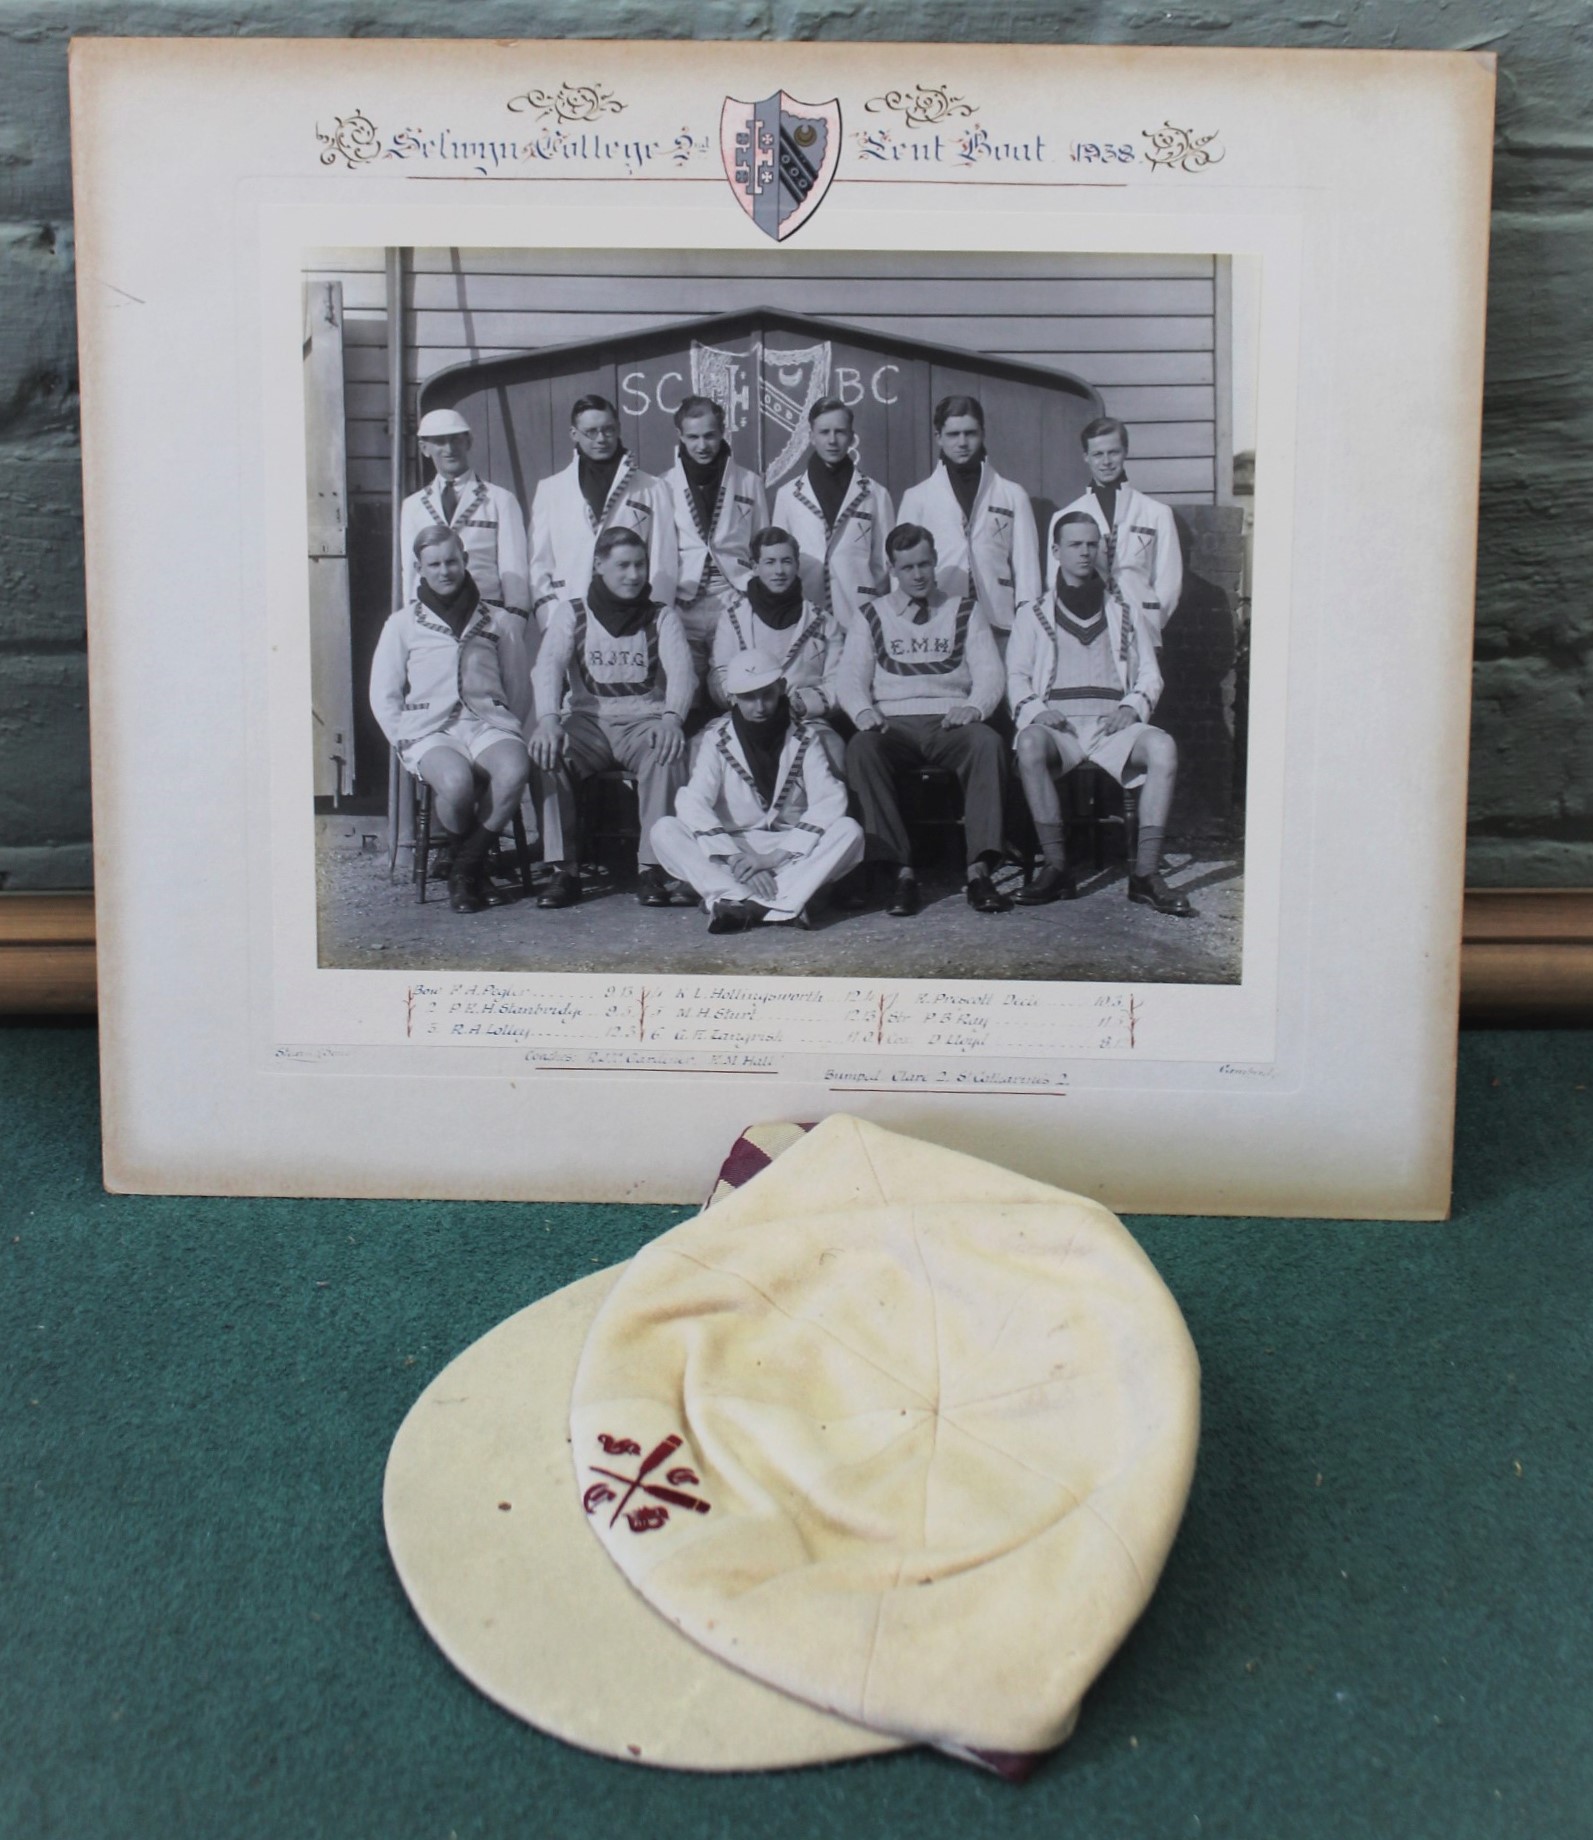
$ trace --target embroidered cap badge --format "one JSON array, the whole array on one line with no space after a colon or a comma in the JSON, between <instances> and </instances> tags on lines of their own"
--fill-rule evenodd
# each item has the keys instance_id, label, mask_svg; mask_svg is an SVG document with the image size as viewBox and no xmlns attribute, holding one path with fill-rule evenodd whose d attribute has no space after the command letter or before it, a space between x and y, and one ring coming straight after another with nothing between
<instances>
[{"instance_id":1,"label":"embroidered cap badge","mask_svg":"<svg viewBox=\"0 0 1593 1840\"><path fill-rule=\"evenodd\" d=\"M688 1466L676 1465L666 1472L667 1484L647 1480L682 1446L683 1438L673 1434L662 1440L639 1464L633 1476L596 1464L587 1465L592 1473L607 1480L592 1483L583 1493L582 1506L589 1516L611 1501L619 1500L608 1523L612 1528L623 1515L632 1533L649 1532L668 1524L669 1508L661 1503L701 1514L710 1512L709 1502L686 1492L682 1485L701 1487L698 1475ZM641 1456L641 1446L632 1439L600 1434L598 1442L610 1457ZM627 1512L630 1501L639 1492L652 1501ZM624 1490L623 1496L609 1484L619 1484Z\"/></svg>"}]
</instances>

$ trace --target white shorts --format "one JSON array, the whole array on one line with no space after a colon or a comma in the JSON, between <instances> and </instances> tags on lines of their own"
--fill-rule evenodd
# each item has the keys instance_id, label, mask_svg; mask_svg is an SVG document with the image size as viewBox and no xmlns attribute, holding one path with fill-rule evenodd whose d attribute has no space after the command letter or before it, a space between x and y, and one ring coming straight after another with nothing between
<instances>
[{"instance_id":1,"label":"white shorts","mask_svg":"<svg viewBox=\"0 0 1593 1840\"><path fill-rule=\"evenodd\" d=\"M1106 731L1109 715L1069 717L1069 736L1082 748L1086 762L1099 768L1128 790L1144 784L1146 774L1142 768L1129 769L1128 759L1138 739L1149 730L1150 725L1137 722L1108 735ZM1041 726L1040 731L1056 739L1059 731Z\"/></svg>"},{"instance_id":2,"label":"white shorts","mask_svg":"<svg viewBox=\"0 0 1593 1840\"><path fill-rule=\"evenodd\" d=\"M417 771L420 762L434 747L445 746L465 755L472 763L477 762L488 748L506 741L525 749L523 737L517 732L488 723L466 710L441 729L399 744L400 759L409 771Z\"/></svg>"}]
</instances>

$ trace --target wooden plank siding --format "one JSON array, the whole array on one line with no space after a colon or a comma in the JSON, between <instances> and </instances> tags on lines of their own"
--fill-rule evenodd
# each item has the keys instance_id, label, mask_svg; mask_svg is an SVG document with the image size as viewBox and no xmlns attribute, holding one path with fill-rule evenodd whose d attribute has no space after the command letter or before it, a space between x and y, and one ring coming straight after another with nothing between
<instances>
[{"instance_id":1,"label":"wooden plank siding","mask_svg":"<svg viewBox=\"0 0 1593 1840\"><path fill-rule=\"evenodd\" d=\"M977 279L958 273L955 260L929 251L880 254L686 251L655 258L639 252L417 249L409 254L404 293L406 419L412 430L421 383L453 365L650 331L684 320L758 306L780 306L875 334L892 334L1066 373L1088 382L1130 427L1133 477L1146 490L1178 503L1210 503L1217 497L1217 263L1208 256L1015 254L979 256ZM320 251L308 279L341 281L344 291L350 493L358 499L385 498L389 486L384 251L374 247Z\"/></svg>"}]
</instances>

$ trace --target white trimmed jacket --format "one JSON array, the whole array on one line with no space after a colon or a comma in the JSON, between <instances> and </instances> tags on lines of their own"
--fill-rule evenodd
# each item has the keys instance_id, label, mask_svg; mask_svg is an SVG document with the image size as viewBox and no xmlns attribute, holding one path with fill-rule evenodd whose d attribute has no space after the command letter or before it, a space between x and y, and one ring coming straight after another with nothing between
<instances>
[{"instance_id":1,"label":"white trimmed jacket","mask_svg":"<svg viewBox=\"0 0 1593 1840\"><path fill-rule=\"evenodd\" d=\"M895 521L889 492L866 475L860 466L855 466L852 481L833 528L828 527L804 471L787 480L777 491L771 523L785 530L796 540L805 598L835 615L844 630L849 630L861 601L889 591L890 582L883 544Z\"/></svg>"},{"instance_id":2,"label":"white trimmed jacket","mask_svg":"<svg viewBox=\"0 0 1593 1840\"><path fill-rule=\"evenodd\" d=\"M455 481L456 501L452 523L442 514L441 491L446 482L439 476L403 501L400 512L400 538L403 572L402 595L407 603L417 593L418 565L412 544L421 531L431 526L445 525L457 532L464 549L467 565L483 598L525 616L531 609L528 556L524 518L518 501L510 491L481 479L471 470Z\"/></svg>"},{"instance_id":3,"label":"white trimmed jacket","mask_svg":"<svg viewBox=\"0 0 1593 1840\"><path fill-rule=\"evenodd\" d=\"M1113 585L1142 610L1158 642L1180 598L1183 578L1182 554L1172 507L1137 491L1125 478L1118 487L1110 526L1094 491L1088 491L1053 515L1048 529L1046 553L1049 558L1059 522L1065 514L1082 511L1091 516L1103 535L1101 570L1107 574L1107 545L1110 540L1112 560L1110 575Z\"/></svg>"},{"instance_id":4,"label":"white trimmed jacket","mask_svg":"<svg viewBox=\"0 0 1593 1840\"><path fill-rule=\"evenodd\" d=\"M532 691L523 617L482 599L458 638L446 623L416 598L392 614L385 623L373 655L370 680L370 705L389 742L398 747L442 730L464 713L520 737L528 732L532 711Z\"/></svg>"},{"instance_id":5,"label":"white trimmed jacket","mask_svg":"<svg viewBox=\"0 0 1593 1840\"><path fill-rule=\"evenodd\" d=\"M699 531L686 472L678 455L665 479L672 501L678 553L676 604L693 601L702 587L711 554L720 576L736 591L743 590L753 567L749 547L751 537L769 523L767 497L761 476L729 457L724 467L714 514L706 537Z\"/></svg>"},{"instance_id":6,"label":"white trimmed jacket","mask_svg":"<svg viewBox=\"0 0 1593 1840\"><path fill-rule=\"evenodd\" d=\"M1000 475L986 459L970 516L966 519L944 464L939 464L929 478L908 488L899 507L898 522L920 524L935 537L938 582L947 592L959 595L973 588L994 632L1010 631L1018 608L1036 601L1044 592L1037 532L1031 501L1026 489Z\"/></svg>"},{"instance_id":7,"label":"white trimmed jacket","mask_svg":"<svg viewBox=\"0 0 1593 1840\"><path fill-rule=\"evenodd\" d=\"M836 681L845 637L835 619L805 599L799 617L791 628L777 631L764 625L757 617L746 594L739 595L723 608L714 637L708 688L716 706L728 707L728 697L723 688L723 673L732 660L743 651L758 650L779 662L788 691L803 690L809 718L829 713L836 703Z\"/></svg>"},{"instance_id":8,"label":"white trimmed jacket","mask_svg":"<svg viewBox=\"0 0 1593 1840\"><path fill-rule=\"evenodd\" d=\"M1006 654L1007 694L1016 729L1020 730L1032 723L1048 705L1050 693L1057 685L1058 637L1051 603L1037 603L1019 613ZM1164 687L1156 655L1156 634L1144 612L1116 590L1108 588L1104 602L1112 655L1122 693L1121 701L1143 722L1149 722Z\"/></svg>"},{"instance_id":9,"label":"white trimmed jacket","mask_svg":"<svg viewBox=\"0 0 1593 1840\"><path fill-rule=\"evenodd\" d=\"M556 601L586 594L591 581L596 540L605 531L618 528L632 530L648 545L649 582L652 599L664 604L674 603L678 558L673 499L664 481L639 469L630 455L624 454L600 518L594 516L579 486L579 454L564 469L541 480L535 489L529 524L532 609L544 630Z\"/></svg>"},{"instance_id":10,"label":"white trimmed jacket","mask_svg":"<svg viewBox=\"0 0 1593 1840\"><path fill-rule=\"evenodd\" d=\"M676 813L708 856L732 856L744 845L763 854L778 848L800 856L809 854L830 827L847 814L847 789L831 767L815 725L793 719L783 745L773 798L765 805L734 729L732 717L726 713L705 728L688 783L676 796Z\"/></svg>"}]
</instances>

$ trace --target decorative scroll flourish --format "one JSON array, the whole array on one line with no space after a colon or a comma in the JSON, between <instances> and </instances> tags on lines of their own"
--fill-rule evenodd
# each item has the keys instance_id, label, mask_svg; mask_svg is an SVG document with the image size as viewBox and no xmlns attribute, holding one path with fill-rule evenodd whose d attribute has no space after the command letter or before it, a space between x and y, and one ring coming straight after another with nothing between
<instances>
[{"instance_id":1,"label":"decorative scroll flourish","mask_svg":"<svg viewBox=\"0 0 1593 1840\"><path fill-rule=\"evenodd\" d=\"M900 114L908 127L914 128L937 125L955 117L967 117L974 114L976 105L970 105L961 97L952 95L946 85L935 86L919 84L912 90L892 90L866 102L865 111L877 113L887 111Z\"/></svg>"},{"instance_id":2,"label":"decorative scroll flourish","mask_svg":"<svg viewBox=\"0 0 1593 1840\"><path fill-rule=\"evenodd\" d=\"M1225 150L1212 146L1217 139L1218 130L1201 136L1167 121L1158 131L1142 130L1142 137L1150 143L1144 155L1151 168L1175 169L1194 174L1225 158Z\"/></svg>"},{"instance_id":3,"label":"decorative scroll flourish","mask_svg":"<svg viewBox=\"0 0 1593 1840\"><path fill-rule=\"evenodd\" d=\"M531 112L540 119L554 118L563 123L598 122L604 115L622 113L626 105L610 92L591 84L576 85L565 82L553 95L542 89L531 89L509 100L506 107L513 112Z\"/></svg>"},{"instance_id":4,"label":"decorative scroll flourish","mask_svg":"<svg viewBox=\"0 0 1593 1840\"><path fill-rule=\"evenodd\" d=\"M315 132L323 148L320 158L322 166L335 165L341 158L351 171L380 156L380 135L374 124L357 109L351 116L336 118L330 131L317 126Z\"/></svg>"},{"instance_id":5,"label":"decorative scroll flourish","mask_svg":"<svg viewBox=\"0 0 1593 1840\"><path fill-rule=\"evenodd\" d=\"M682 1485L702 1486L695 1470L682 1464L667 1470L667 1485L646 1480L682 1447L683 1437L673 1434L662 1440L642 1461L633 1476L595 1464L588 1465L593 1474L606 1480L589 1484L582 1496L583 1509L588 1516L615 1499L618 1503L608 1523L612 1529L622 1517L633 1534L661 1529L670 1520L670 1506L706 1515L712 1504L685 1491ZM597 1442L607 1455L640 1455L640 1446L633 1440L599 1433ZM636 1509L628 1509L632 1499L638 1492L652 1499ZM622 1496L610 1483L623 1486Z\"/></svg>"}]
</instances>

